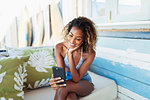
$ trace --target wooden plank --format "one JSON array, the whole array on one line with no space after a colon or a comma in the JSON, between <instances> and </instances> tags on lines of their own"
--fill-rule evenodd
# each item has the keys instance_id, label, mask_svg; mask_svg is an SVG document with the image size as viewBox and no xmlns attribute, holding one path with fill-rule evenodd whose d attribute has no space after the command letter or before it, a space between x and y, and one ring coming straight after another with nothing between
<instances>
[{"instance_id":1,"label":"wooden plank","mask_svg":"<svg viewBox=\"0 0 150 100\"><path fill-rule=\"evenodd\" d=\"M125 50L125 51L130 49L131 50L141 53L150 54L150 47L149 43L150 45L150 40L135 39L118 38L112 38L102 37L98 37L98 41L97 42L96 47L105 47L115 49L121 50Z\"/></svg>"},{"instance_id":2,"label":"wooden plank","mask_svg":"<svg viewBox=\"0 0 150 100\"><path fill-rule=\"evenodd\" d=\"M148 100L148 99L133 92L118 85L118 97L122 99L120 100Z\"/></svg>"},{"instance_id":3,"label":"wooden plank","mask_svg":"<svg viewBox=\"0 0 150 100\"><path fill-rule=\"evenodd\" d=\"M150 32L150 29L146 29L142 28L140 29L97 29L97 31L102 32Z\"/></svg>"},{"instance_id":4,"label":"wooden plank","mask_svg":"<svg viewBox=\"0 0 150 100\"><path fill-rule=\"evenodd\" d=\"M150 92L149 94L150 89L150 85L147 85L133 79L131 79L127 77L123 76L119 74L106 69L102 68L97 65L94 65L90 67L90 70L98 74L109 78L114 80L117 84L133 92L137 93L137 94L149 99L150 99Z\"/></svg>"},{"instance_id":5,"label":"wooden plank","mask_svg":"<svg viewBox=\"0 0 150 100\"><path fill-rule=\"evenodd\" d=\"M98 57L112 61L112 64L115 65L115 62L127 65L129 65L142 69L150 71L150 67L147 66L150 66L150 54L141 53L135 52L135 51L131 49L130 51L130 49L126 50L121 50L109 48L101 47L97 47L96 52L100 51L98 52L100 53L96 53L96 57Z\"/></svg>"},{"instance_id":6,"label":"wooden plank","mask_svg":"<svg viewBox=\"0 0 150 100\"><path fill-rule=\"evenodd\" d=\"M140 98L140 96L143 96L143 98L142 99L139 99L139 100L147 100L147 99L143 99L143 98L147 98L150 99L150 95L148 91L150 91L150 40L148 39L150 36L149 32L121 32L122 35L120 35L121 38L119 38L117 37L119 33L120 34L119 32L118 33L116 32L114 33L114 35L112 35L113 37L111 37L111 33L113 34L113 32L111 32L111 33L107 32L107 34L105 34L105 37L104 34L98 37L98 41L97 41L97 47L96 47L96 58L94 60L92 64L95 65L96 67L89 68L93 71L101 75L112 79L115 80L118 85L132 92L131 94L133 93L138 94L133 96L127 93L127 91L122 90L121 91L119 90L120 93L121 93L121 96L122 98L127 98L125 96L126 95L128 97L129 96L128 100L130 98L130 99L135 99L135 100L138 100L137 98ZM133 36L139 36L136 39L133 38ZM122 38L123 36L128 35L126 38ZM133 35L130 37L130 34L133 33L134 35ZM139 37L142 36L143 39L141 39ZM122 95L122 94L125 94L125 95ZM139 95L139 97L137 95ZM125 33L125 35L124 34ZM148 38L147 37L148 36Z\"/></svg>"},{"instance_id":7,"label":"wooden plank","mask_svg":"<svg viewBox=\"0 0 150 100\"><path fill-rule=\"evenodd\" d=\"M116 31L118 32L98 32L98 36L101 37L109 37L120 38L124 38L137 39L150 39L150 32L122 32Z\"/></svg>"},{"instance_id":8,"label":"wooden plank","mask_svg":"<svg viewBox=\"0 0 150 100\"><path fill-rule=\"evenodd\" d=\"M142 83L142 84L149 85L150 85L150 79L149 81L150 77L150 71L149 71L142 69L129 65L127 65L115 62L115 65L114 62L109 60L97 57L96 60L95 58L92 64L98 67L102 68L106 70L108 70L120 75L124 76Z\"/></svg>"},{"instance_id":9,"label":"wooden plank","mask_svg":"<svg viewBox=\"0 0 150 100\"><path fill-rule=\"evenodd\" d=\"M135 100L130 97L118 92L118 96L119 100Z\"/></svg>"},{"instance_id":10,"label":"wooden plank","mask_svg":"<svg viewBox=\"0 0 150 100\"><path fill-rule=\"evenodd\" d=\"M142 29L146 29L146 30L150 29L150 21L137 21L133 22L134 21L130 22L120 22L110 23L96 24L98 30L111 30L109 31L114 30L120 31L119 30L127 31L128 29L128 31L133 30L138 30L138 31Z\"/></svg>"}]
</instances>

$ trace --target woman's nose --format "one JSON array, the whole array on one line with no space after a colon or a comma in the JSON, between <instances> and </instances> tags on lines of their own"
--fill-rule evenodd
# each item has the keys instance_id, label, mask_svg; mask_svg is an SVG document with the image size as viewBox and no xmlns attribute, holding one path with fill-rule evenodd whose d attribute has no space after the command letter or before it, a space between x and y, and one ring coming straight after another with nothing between
<instances>
[{"instance_id":1,"label":"woman's nose","mask_svg":"<svg viewBox=\"0 0 150 100\"><path fill-rule=\"evenodd\" d=\"M73 45L75 40L76 39L71 39L70 43L71 42Z\"/></svg>"}]
</instances>

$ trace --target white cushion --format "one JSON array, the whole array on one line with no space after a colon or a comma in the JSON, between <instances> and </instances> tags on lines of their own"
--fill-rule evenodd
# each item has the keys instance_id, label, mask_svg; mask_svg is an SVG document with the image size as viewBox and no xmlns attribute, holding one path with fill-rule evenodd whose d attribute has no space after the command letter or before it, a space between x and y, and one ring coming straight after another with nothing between
<instances>
[{"instance_id":1,"label":"white cushion","mask_svg":"<svg viewBox=\"0 0 150 100\"><path fill-rule=\"evenodd\" d=\"M112 80L96 74L92 72L89 72L89 73L92 78L92 80L94 84L95 89L94 90L91 94L87 96L80 99L81 100L115 100L117 97L117 88L116 83ZM42 87L44 88L34 89L36 90L26 91L25 94L25 100L54 100L55 90L54 90L50 87Z\"/></svg>"},{"instance_id":2,"label":"white cushion","mask_svg":"<svg viewBox=\"0 0 150 100\"><path fill-rule=\"evenodd\" d=\"M24 98L24 100L54 100L55 93L55 89L54 91L51 87L42 87L44 88L40 88L28 91L25 91Z\"/></svg>"},{"instance_id":3,"label":"white cushion","mask_svg":"<svg viewBox=\"0 0 150 100\"><path fill-rule=\"evenodd\" d=\"M80 99L81 100L115 100L117 97L117 88L116 83L112 80L105 77L101 76L89 71L90 76L92 77L92 81L94 84L94 88L95 88L93 92L89 95Z\"/></svg>"}]
</instances>

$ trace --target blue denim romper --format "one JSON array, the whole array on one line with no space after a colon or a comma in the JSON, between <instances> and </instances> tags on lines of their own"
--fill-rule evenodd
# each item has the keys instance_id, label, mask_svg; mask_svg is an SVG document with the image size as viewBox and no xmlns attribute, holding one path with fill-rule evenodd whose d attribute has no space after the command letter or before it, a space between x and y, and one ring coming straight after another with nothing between
<instances>
[{"instance_id":1,"label":"blue denim romper","mask_svg":"<svg viewBox=\"0 0 150 100\"><path fill-rule=\"evenodd\" d=\"M89 81L90 83L92 83L92 80L89 74L88 74L88 72L85 73L85 75L82 78L81 80L86 80ZM76 69L78 70L83 63L83 59L82 59L82 52L83 52L83 48L81 49L81 57L80 60L77 66L76 66ZM65 67L67 67L69 69L69 62L67 57L67 52L64 59ZM65 71L66 74L66 80L71 80L73 78L71 77L71 72ZM68 52L68 51L67 51Z\"/></svg>"}]
</instances>

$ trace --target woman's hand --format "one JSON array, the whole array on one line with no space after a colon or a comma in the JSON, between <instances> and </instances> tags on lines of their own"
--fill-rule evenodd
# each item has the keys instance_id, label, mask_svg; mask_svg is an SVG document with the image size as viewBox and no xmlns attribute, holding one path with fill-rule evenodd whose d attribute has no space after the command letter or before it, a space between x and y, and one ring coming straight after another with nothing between
<instances>
[{"instance_id":1,"label":"woman's hand","mask_svg":"<svg viewBox=\"0 0 150 100\"><path fill-rule=\"evenodd\" d=\"M53 89L54 90L55 90L61 87L66 86L66 84L57 85L56 83L60 83L65 81L59 77L58 78L54 78L53 74L52 73L52 78L50 80L50 84Z\"/></svg>"},{"instance_id":2,"label":"woman's hand","mask_svg":"<svg viewBox=\"0 0 150 100\"><path fill-rule=\"evenodd\" d=\"M78 46L74 48L70 48L69 46L68 50L68 53L72 54L74 51L78 49L81 45Z\"/></svg>"}]
</instances>

